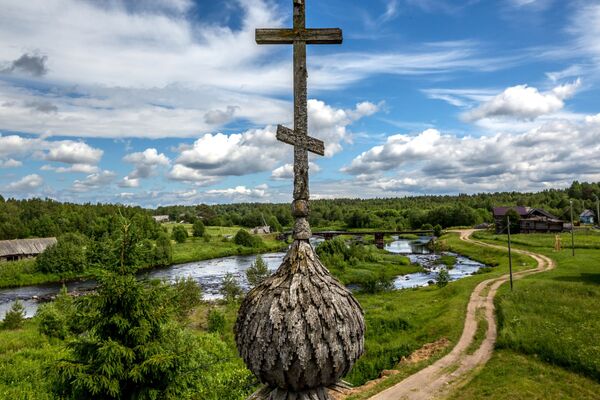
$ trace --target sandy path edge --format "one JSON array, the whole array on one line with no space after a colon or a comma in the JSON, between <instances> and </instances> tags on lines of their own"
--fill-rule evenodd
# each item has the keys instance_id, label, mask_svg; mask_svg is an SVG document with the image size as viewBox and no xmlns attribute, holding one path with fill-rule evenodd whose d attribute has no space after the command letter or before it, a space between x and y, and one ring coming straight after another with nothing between
<instances>
[{"instance_id":1,"label":"sandy path edge","mask_svg":"<svg viewBox=\"0 0 600 400\"><path fill-rule=\"evenodd\" d=\"M499 287L510 279L508 274L500 277L486 280L478 284L470 296L462 335L456 345L451 352L433 364L412 375L395 385L369 398L375 400L428 399L444 398L468 382L473 377L475 372L484 366L491 357L497 336L497 328L494 310L494 298ZM546 256L528 251L513 249L514 253L525 254L537 260L537 268L518 272L513 274L513 279L519 279L525 276L546 271L555 268L555 264L553 260ZM467 350L472 343L477 329L477 309L483 309L488 325L486 336L478 349L472 354L467 354ZM461 240L487 247L506 250L506 247L494 245L471 239L474 229L453 231L459 233Z\"/></svg>"}]
</instances>

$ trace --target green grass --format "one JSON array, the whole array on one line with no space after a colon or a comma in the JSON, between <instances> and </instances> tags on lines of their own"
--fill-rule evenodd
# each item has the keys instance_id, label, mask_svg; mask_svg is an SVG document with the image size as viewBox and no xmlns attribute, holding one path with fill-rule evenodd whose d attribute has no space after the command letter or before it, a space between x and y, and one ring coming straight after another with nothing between
<instances>
[{"instance_id":1,"label":"green grass","mask_svg":"<svg viewBox=\"0 0 600 400\"><path fill-rule=\"evenodd\" d=\"M480 373L465 387L455 393L451 400L475 400L484 399L507 400L557 400L572 399L576 400L599 399L600 384L593 380L541 361L535 357L527 356L507 350L496 351L491 359Z\"/></svg>"},{"instance_id":2,"label":"green grass","mask_svg":"<svg viewBox=\"0 0 600 400\"><path fill-rule=\"evenodd\" d=\"M485 317L485 313L483 309L479 308L476 313L477 328L473 338L472 342L467 349L466 353L470 355L474 354L481 345L485 339L489 325L487 320Z\"/></svg>"},{"instance_id":3,"label":"green grass","mask_svg":"<svg viewBox=\"0 0 600 400\"><path fill-rule=\"evenodd\" d=\"M100 271L89 269L83 273L64 273L60 274L54 273L43 273L35 270L35 259L27 259L18 261L4 262L0 263L0 288L15 287L67 281L83 278L92 278Z\"/></svg>"},{"instance_id":4,"label":"green grass","mask_svg":"<svg viewBox=\"0 0 600 400\"><path fill-rule=\"evenodd\" d=\"M20 399L43 400L55 398L50 394L50 387L47 378L49 364L64 355L64 349L60 341L51 341L38 333L36 321L30 320L25 322L24 328L14 331L0 330L0 399Z\"/></svg>"},{"instance_id":5,"label":"green grass","mask_svg":"<svg viewBox=\"0 0 600 400\"><path fill-rule=\"evenodd\" d=\"M444 337L455 343L461 335L464 323L466 308L471 292L478 283L493 276L498 276L508 272L508 258L506 253L500 250L484 248L460 241L455 234L443 237L452 251L479 260L493 260L498 266L486 274L472 276L453 282L441 289L434 287L412 289L376 294L357 294L357 298L364 310L367 326L365 341L366 352L346 378L351 384L360 385L371 379L377 378L382 370L396 368L399 361L403 356L407 356L424 345ZM518 256L515 270L535 267L535 263L530 257ZM401 372L408 367L402 366Z\"/></svg>"},{"instance_id":6,"label":"green grass","mask_svg":"<svg viewBox=\"0 0 600 400\"><path fill-rule=\"evenodd\" d=\"M570 249L554 252L554 234L515 235L513 242L515 248L528 249L545 254L557 262L557 269L515 281L515 290L511 293L507 285L501 287L496 298L498 329L497 353L478 376L467 386L459 398L492 398L577 399L597 398L600 391L600 322L598 308L600 292L600 235L595 232L578 231L576 238L576 256L572 257ZM505 244L506 237L487 232L476 232L476 239L495 244ZM507 381L514 381L514 385L508 384Z\"/></svg>"},{"instance_id":7,"label":"green grass","mask_svg":"<svg viewBox=\"0 0 600 400\"><path fill-rule=\"evenodd\" d=\"M410 260L406 257L397 255L393 255L380 250L376 250L380 261L376 262L359 262L353 266L348 266L341 268L330 267L331 273L335 275L344 285L359 284L363 283L368 280L382 276L386 279L392 279L397 276L423 271L421 266L410 264Z\"/></svg>"},{"instance_id":8,"label":"green grass","mask_svg":"<svg viewBox=\"0 0 600 400\"><path fill-rule=\"evenodd\" d=\"M556 260L558 266L555 270L529 277L515 283L515 291L511 293L505 286L499 292L496 302L498 311L499 329L498 346L537 356L541 360L565 367L574 372L585 374L600 382L600 320L598 310L600 295L600 253L594 246L600 247L600 235L592 232L579 232L577 240L583 248L576 248L576 256L572 257L570 249L564 249L560 252L555 252L542 244L554 239L554 235L519 235L519 243L515 243L515 247L524 247L521 243L533 242L536 251L543 253ZM488 233L478 233L478 238L497 244L500 238Z\"/></svg>"},{"instance_id":9,"label":"green grass","mask_svg":"<svg viewBox=\"0 0 600 400\"><path fill-rule=\"evenodd\" d=\"M173 263L178 264L208 259L238 255L248 255L283 250L287 248L287 244L276 240L274 235L267 235L261 236L264 244L261 248L255 248L240 246L236 244L231 240L226 240L221 236L212 235L208 242L203 238L190 238L184 243L173 243Z\"/></svg>"}]
</instances>

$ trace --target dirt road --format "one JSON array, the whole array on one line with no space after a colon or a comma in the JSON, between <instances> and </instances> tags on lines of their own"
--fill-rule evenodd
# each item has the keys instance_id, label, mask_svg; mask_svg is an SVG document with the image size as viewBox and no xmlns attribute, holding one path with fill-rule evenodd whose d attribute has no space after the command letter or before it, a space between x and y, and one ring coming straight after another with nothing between
<instances>
[{"instance_id":1,"label":"dirt road","mask_svg":"<svg viewBox=\"0 0 600 400\"><path fill-rule=\"evenodd\" d=\"M468 305L463 332L458 342L451 352L430 366L410 376L394 386L372 397L371 400L431 399L445 398L469 381L475 374L491 357L497 336L497 328L494 313L494 306L493 301L498 288L510 279L508 274L500 277L484 281L477 285L471 295ZM535 259L538 264L536 268L512 274L514 279L549 270L555 267L554 261L543 255L521 250L513 250L514 253L526 254ZM488 327L486 335L482 343L475 351L468 354L467 350L473 342L477 327L477 314L479 309L483 310ZM462 230L458 232L461 240L487 247L496 248L506 250L505 247L493 245L474 240L470 238L474 230Z\"/></svg>"}]
</instances>

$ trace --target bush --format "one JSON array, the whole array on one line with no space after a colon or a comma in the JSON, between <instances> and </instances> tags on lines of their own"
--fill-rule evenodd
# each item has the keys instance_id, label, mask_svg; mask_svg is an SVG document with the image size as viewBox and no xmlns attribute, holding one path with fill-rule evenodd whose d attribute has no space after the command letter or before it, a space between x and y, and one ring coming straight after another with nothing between
<instances>
[{"instance_id":1,"label":"bush","mask_svg":"<svg viewBox=\"0 0 600 400\"><path fill-rule=\"evenodd\" d=\"M188 233L185 227L181 225L176 225L173 229L172 234L172 238L178 243L185 243L188 237Z\"/></svg>"},{"instance_id":2,"label":"bush","mask_svg":"<svg viewBox=\"0 0 600 400\"><path fill-rule=\"evenodd\" d=\"M197 220L193 225L193 229L192 227L194 237L200 237L204 236L205 232L205 227L204 223L200 220Z\"/></svg>"},{"instance_id":3,"label":"bush","mask_svg":"<svg viewBox=\"0 0 600 400\"><path fill-rule=\"evenodd\" d=\"M224 333L226 322L224 314L215 309L211 309L208 314L208 332L213 333L218 333L222 335Z\"/></svg>"},{"instance_id":4,"label":"bush","mask_svg":"<svg viewBox=\"0 0 600 400\"><path fill-rule=\"evenodd\" d=\"M223 279L220 290L221 294L228 303L237 301L243 294L242 289L234 275L228 272Z\"/></svg>"},{"instance_id":5,"label":"bush","mask_svg":"<svg viewBox=\"0 0 600 400\"><path fill-rule=\"evenodd\" d=\"M23 324L25 317L25 309L22 303L17 299L13 304L11 308L6 314L4 318L3 325L5 329L13 330L21 328Z\"/></svg>"},{"instance_id":6,"label":"bush","mask_svg":"<svg viewBox=\"0 0 600 400\"><path fill-rule=\"evenodd\" d=\"M262 239L256 236L251 235L249 232L241 228L236 234L234 238L234 242L239 245L246 247L258 248L263 246Z\"/></svg>"},{"instance_id":7,"label":"bush","mask_svg":"<svg viewBox=\"0 0 600 400\"><path fill-rule=\"evenodd\" d=\"M172 244L170 238L165 234L160 234L156 241L156 245L154 248L154 256L153 260L154 266L167 266L172 264L173 254Z\"/></svg>"},{"instance_id":8,"label":"bush","mask_svg":"<svg viewBox=\"0 0 600 400\"><path fill-rule=\"evenodd\" d=\"M75 320L73 300L67 293L67 288L63 285L61 290L55 301L51 303L42 305L38 310L36 314L36 318L38 321L38 329L40 333L50 337L53 337L63 339L68 336L68 335L71 330L71 326L70 322Z\"/></svg>"},{"instance_id":9,"label":"bush","mask_svg":"<svg viewBox=\"0 0 600 400\"><path fill-rule=\"evenodd\" d=\"M442 226L438 224L433 227L433 231L434 236L438 237L438 238L442 236L443 232Z\"/></svg>"},{"instance_id":10,"label":"bush","mask_svg":"<svg viewBox=\"0 0 600 400\"><path fill-rule=\"evenodd\" d=\"M80 240L73 238L71 234L69 237L61 237L55 245L50 246L36 258L36 267L38 271L46 273L83 272L87 265L87 261L85 249Z\"/></svg>"},{"instance_id":11,"label":"bush","mask_svg":"<svg viewBox=\"0 0 600 400\"><path fill-rule=\"evenodd\" d=\"M445 268L441 268L436 277L436 285L440 288L447 286L450 281L450 276L448 270Z\"/></svg>"},{"instance_id":12,"label":"bush","mask_svg":"<svg viewBox=\"0 0 600 400\"><path fill-rule=\"evenodd\" d=\"M256 286L265 279L269 277L270 273L266 264L261 256L257 254L255 261L246 271L246 276L249 283L252 288Z\"/></svg>"},{"instance_id":13,"label":"bush","mask_svg":"<svg viewBox=\"0 0 600 400\"><path fill-rule=\"evenodd\" d=\"M372 294L394 290L394 277L387 277L381 273L379 276L371 276L364 279L360 284L362 291L366 293Z\"/></svg>"},{"instance_id":14,"label":"bush","mask_svg":"<svg viewBox=\"0 0 600 400\"><path fill-rule=\"evenodd\" d=\"M184 319L189 315L191 311L201 303L202 299L202 293L200 285L195 280L190 277L186 278L177 278L172 287L174 292L173 299L173 305L177 315L180 320Z\"/></svg>"}]
</instances>

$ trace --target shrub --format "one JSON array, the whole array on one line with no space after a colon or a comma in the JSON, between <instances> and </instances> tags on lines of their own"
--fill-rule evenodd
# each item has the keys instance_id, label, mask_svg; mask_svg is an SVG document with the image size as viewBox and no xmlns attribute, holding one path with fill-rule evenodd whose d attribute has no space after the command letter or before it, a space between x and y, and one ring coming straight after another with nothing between
<instances>
[{"instance_id":1,"label":"shrub","mask_svg":"<svg viewBox=\"0 0 600 400\"><path fill-rule=\"evenodd\" d=\"M156 245L154 248L154 260L153 258L154 266L167 266L172 263L173 255L173 250L171 241L166 234L160 234L156 241Z\"/></svg>"},{"instance_id":2,"label":"shrub","mask_svg":"<svg viewBox=\"0 0 600 400\"><path fill-rule=\"evenodd\" d=\"M270 273L266 264L261 256L257 254L255 261L246 271L246 276L249 283L252 288L256 286L265 279L269 277Z\"/></svg>"},{"instance_id":3,"label":"shrub","mask_svg":"<svg viewBox=\"0 0 600 400\"><path fill-rule=\"evenodd\" d=\"M87 265L87 261L85 249L80 240L70 236L59 238L57 244L50 246L36 258L36 267L40 272L47 273L82 272L83 272Z\"/></svg>"},{"instance_id":4,"label":"shrub","mask_svg":"<svg viewBox=\"0 0 600 400\"><path fill-rule=\"evenodd\" d=\"M223 334L225 329L226 322L224 314L219 311L215 309L211 309L208 314L208 326L207 328L210 333L216 333Z\"/></svg>"},{"instance_id":5,"label":"shrub","mask_svg":"<svg viewBox=\"0 0 600 400\"><path fill-rule=\"evenodd\" d=\"M200 220L197 220L193 225L193 229L192 227L194 237L200 237L204 236L205 232L205 227L204 223Z\"/></svg>"},{"instance_id":6,"label":"shrub","mask_svg":"<svg viewBox=\"0 0 600 400\"><path fill-rule=\"evenodd\" d=\"M36 318L38 321L38 328L39 332L47 336L63 339L68 335L71 329L70 321L75 321L75 312L73 300L67 293L67 288L63 285L61 290L55 301L51 303L42 305L38 310L36 314Z\"/></svg>"},{"instance_id":7,"label":"shrub","mask_svg":"<svg viewBox=\"0 0 600 400\"><path fill-rule=\"evenodd\" d=\"M188 237L188 233L185 227L181 225L176 225L173 229L172 233L172 237L176 242L181 243L185 243Z\"/></svg>"},{"instance_id":8,"label":"shrub","mask_svg":"<svg viewBox=\"0 0 600 400\"><path fill-rule=\"evenodd\" d=\"M361 289L363 292L371 294L383 292L390 291L394 289L394 277L386 277L383 273L378 276L373 275L366 278L360 283Z\"/></svg>"},{"instance_id":9,"label":"shrub","mask_svg":"<svg viewBox=\"0 0 600 400\"><path fill-rule=\"evenodd\" d=\"M262 239L256 236L251 235L249 232L241 228L236 234L234 238L234 242L239 245L246 247L250 247L257 248L263 245Z\"/></svg>"},{"instance_id":10,"label":"shrub","mask_svg":"<svg viewBox=\"0 0 600 400\"><path fill-rule=\"evenodd\" d=\"M436 285L440 288L442 288L446 286L450 281L450 275L447 269L445 268L441 268L436 277Z\"/></svg>"},{"instance_id":11,"label":"shrub","mask_svg":"<svg viewBox=\"0 0 600 400\"><path fill-rule=\"evenodd\" d=\"M21 328L23 324L25 317L25 309L22 303L17 299L13 304L11 308L6 314L4 318L3 325L5 329L13 330Z\"/></svg>"},{"instance_id":12,"label":"shrub","mask_svg":"<svg viewBox=\"0 0 600 400\"><path fill-rule=\"evenodd\" d=\"M223 279L220 290L221 294L228 303L237 301L241 297L243 293L242 289L234 275L228 272Z\"/></svg>"},{"instance_id":13,"label":"shrub","mask_svg":"<svg viewBox=\"0 0 600 400\"><path fill-rule=\"evenodd\" d=\"M173 305L179 319L183 319L187 317L194 308L201 304L202 298L202 293L200 285L195 280L190 277L186 278L177 278L172 288L174 292L173 299Z\"/></svg>"},{"instance_id":14,"label":"shrub","mask_svg":"<svg viewBox=\"0 0 600 400\"><path fill-rule=\"evenodd\" d=\"M438 238L442 236L443 232L442 226L438 224L433 227L433 231L434 236L438 237Z\"/></svg>"}]
</instances>

